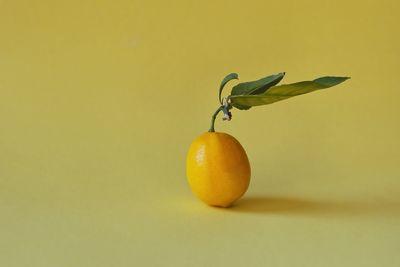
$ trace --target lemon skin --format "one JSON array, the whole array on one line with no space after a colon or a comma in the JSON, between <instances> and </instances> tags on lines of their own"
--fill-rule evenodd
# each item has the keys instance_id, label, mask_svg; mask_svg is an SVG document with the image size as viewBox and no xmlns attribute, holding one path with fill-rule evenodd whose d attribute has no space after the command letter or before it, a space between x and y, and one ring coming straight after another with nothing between
<instances>
[{"instance_id":1,"label":"lemon skin","mask_svg":"<svg viewBox=\"0 0 400 267\"><path fill-rule=\"evenodd\" d=\"M196 196L208 205L222 207L229 207L247 191L250 181L251 171L249 161L245 151L239 142L232 136L228 134L220 132L207 132L197 137L191 144L187 156L187 165L186 172L189 184Z\"/></svg>"}]
</instances>

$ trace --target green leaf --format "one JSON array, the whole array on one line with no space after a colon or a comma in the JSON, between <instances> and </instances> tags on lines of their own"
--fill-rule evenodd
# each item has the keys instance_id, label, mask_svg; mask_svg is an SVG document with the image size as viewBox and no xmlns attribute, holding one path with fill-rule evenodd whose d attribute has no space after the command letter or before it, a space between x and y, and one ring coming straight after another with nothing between
<instances>
[{"instance_id":1,"label":"green leaf","mask_svg":"<svg viewBox=\"0 0 400 267\"><path fill-rule=\"evenodd\" d=\"M279 83L283 78L285 74L284 72L268 76L263 78L256 81L247 82L238 84L232 88L231 95L252 95L263 94L269 88Z\"/></svg>"},{"instance_id":2,"label":"green leaf","mask_svg":"<svg viewBox=\"0 0 400 267\"><path fill-rule=\"evenodd\" d=\"M304 81L291 84L276 86L271 87L270 89L263 94L259 95L232 95L230 98L233 106L239 109L248 109L253 106L257 106L270 104L279 101L284 100L296 96L312 92L318 90L328 88L339 84L350 78L348 77L339 77L327 76L316 79L312 81Z\"/></svg>"},{"instance_id":3,"label":"green leaf","mask_svg":"<svg viewBox=\"0 0 400 267\"><path fill-rule=\"evenodd\" d=\"M238 74L236 73L232 73L228 75L222 80L222 81L220 85L219 92L219 100L222 105L221 95L224 87L229 81L230 81L234 79L238 79Z\"/></svg>"}]
</instances>

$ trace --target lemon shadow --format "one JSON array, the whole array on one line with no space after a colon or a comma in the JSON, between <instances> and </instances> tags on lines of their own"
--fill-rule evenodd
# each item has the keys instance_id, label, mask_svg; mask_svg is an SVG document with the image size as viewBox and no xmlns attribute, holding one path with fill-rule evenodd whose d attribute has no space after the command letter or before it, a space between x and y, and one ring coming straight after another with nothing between
<instances>
[{"instance_id":1,"label":"lemon shadow","mask_svg":"<svg viewBox=\"0 0 400 267\"><path fill-rule=\"evenodd\" d=\"M381 215L391 215L400 216L400 201L393 202L391 201L363 201L355 202L333 201L327 201L323 200L294 197L276 197L254 196L250 196L240 200L231 207L230 211L239 213L270 214L282 214L326 216L332 215L347 216L358 216Z\"/></svg>"}]
</instances>

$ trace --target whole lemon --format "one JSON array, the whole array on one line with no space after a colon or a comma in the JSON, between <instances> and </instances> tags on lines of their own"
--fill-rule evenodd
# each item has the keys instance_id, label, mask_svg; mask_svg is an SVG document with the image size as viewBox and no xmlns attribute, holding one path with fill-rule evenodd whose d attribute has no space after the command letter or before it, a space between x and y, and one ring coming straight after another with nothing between
<instances>
[{"instance_id":1,"label":"whole lemon","mask_svg":"<svg viewBox=\"0 0 400 267\"><path fill-rule=\"evenodd\" d=\"M206 132L194 140L190 146L187 157L187 178L193 192L203 201L209 205L223 207L228 207L241 197L246 191L249 185L251 172L248 158L245 151L239 142L232 136L228 134L220 132Z\"/></svg>"}]
</instances>

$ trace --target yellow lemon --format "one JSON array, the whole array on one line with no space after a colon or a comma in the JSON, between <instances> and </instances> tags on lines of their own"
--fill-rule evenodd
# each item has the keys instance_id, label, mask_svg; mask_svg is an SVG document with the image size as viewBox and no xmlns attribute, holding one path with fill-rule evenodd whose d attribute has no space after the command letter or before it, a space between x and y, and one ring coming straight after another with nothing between
<instances>
[{"instance_id":1,"label":"yellow lemon","mask_svg":"<svg viewBox=\"0 0 400 267\"><path fill-rule=\"evenodd\" d=\"M206 132L194 140L190 146L187 157L187 178L193 192L203 201L209 205L223 207L228 207L241 197L246 191L249 185L251 172L248 158L245 151L239 142L232 136L228 134L219 132Z\"/></svg>"}]
</instances>

